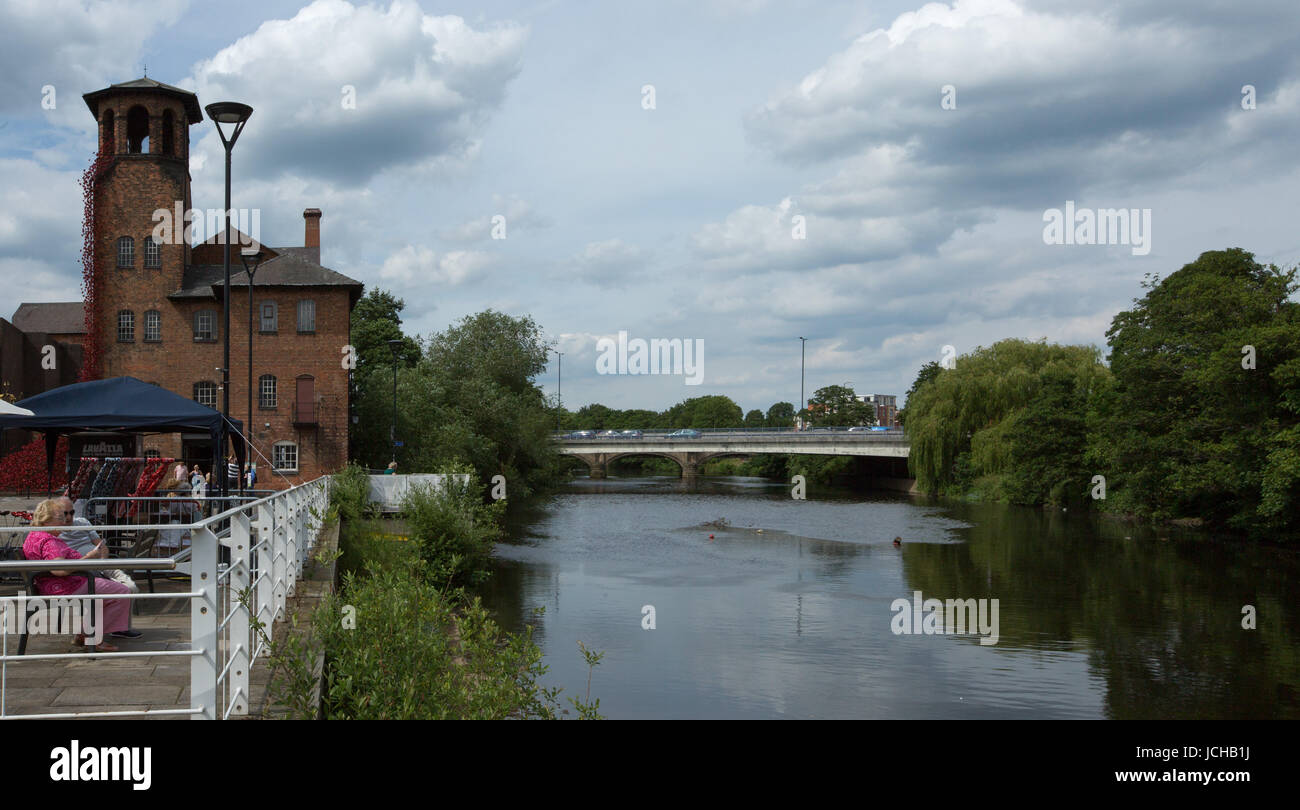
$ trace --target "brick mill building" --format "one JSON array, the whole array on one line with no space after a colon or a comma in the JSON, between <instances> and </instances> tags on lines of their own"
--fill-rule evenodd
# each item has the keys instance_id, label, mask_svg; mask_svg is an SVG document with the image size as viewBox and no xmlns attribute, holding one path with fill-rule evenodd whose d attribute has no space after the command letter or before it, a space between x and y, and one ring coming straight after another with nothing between
<instances>
[{"instance_id":1,"label":"brick mill building","mask_svg":"<svg viewBox=\"0 0 1300 810\"><path fill-rule=\"evenodd\" d=\"M189 128L204 119L196 94L146 78L87 93L83 98L98 123L100 154L112 157L95 185L96 236L94 247L99 276L95 306L101 377L134 376L220 410L223 354L223 248L220 235L192 247L178 222L172 240L155 240L156 211L190 211ZM302 246L274 247L259 245L264 257L254 275L252 338L253 414L248 414L249 280L240 259L241 244L231 239L230 414L245 424L259 471L258 487L283 485L340 469L347 461L349 418L348 372L342 361L349 338L350 315L364 285L321 264L319 209L304 210L305 232ZM168 434L145 437L141 451L182 458L210 469L212 449L208 435ZM42 320L76 304L24 304L19 312L38 329ZM267 474L268 462L285 476Z\"/></svg>"}]
</instances>

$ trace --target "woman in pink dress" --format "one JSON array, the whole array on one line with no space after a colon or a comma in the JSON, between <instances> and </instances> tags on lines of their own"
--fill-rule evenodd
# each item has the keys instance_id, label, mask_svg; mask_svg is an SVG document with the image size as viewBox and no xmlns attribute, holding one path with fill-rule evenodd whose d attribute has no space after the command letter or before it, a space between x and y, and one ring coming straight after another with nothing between
<instances>
[{"instance_id":1,"label":"woman in pink dress","mask_svg":"<svg viewBox=\"0 0 1300 810\"><path fill-rule=\"evenodd\" d=\"M60 531L34 532L28 534L23 546L24 556L30 560L83 559L82 555L57 538ZM68 570L51 570L49 574L35 577L34 582L37 593L41 595L68 596L88 593L87 577ZM58 499L49 499L38 504L33 515L32 526L58 525L71 526L74 518L72 509L65 510ZM103 618L104 627L98 631L105 634L129 630L129 600L104 599ZM130 593L126 586L111 580L96 576L95 589L96 594L119 593ZM106 558L108 550L102 543L86 555L84 559ZM95 649L101 652L116 652L118 647L107 643L100 643ZM84 633L77 636L77 644L85 643Z\"/></svg>"}]
</instances>

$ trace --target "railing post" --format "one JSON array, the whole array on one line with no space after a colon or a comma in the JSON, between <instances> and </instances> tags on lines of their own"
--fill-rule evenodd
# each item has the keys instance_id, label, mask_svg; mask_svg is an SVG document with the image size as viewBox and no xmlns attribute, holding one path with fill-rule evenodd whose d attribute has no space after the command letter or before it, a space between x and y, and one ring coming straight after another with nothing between
<instances>
[{"instance_id":1,"label":"railing post","mask_svg":"<svg viewBox=\"0 0 1300 810\"><path fill-rule=\"evenodd\" d=\"M283 618L287 591L287 557L289 549L288 536L288 495L280 495L274 502L274 514L275 520L272 549L274 558L272 583L274 588L274 613L277 620Z\"/></svg>"},{"instance_id":2,"label":"railing post","mask_svg":"<svg viewBox=\"0 0 1300 810\"><path fill-rule=\"evenodd\" d=\"M300 580L305 574L305 564L312 541L310 500L305 487L301 491L299 504L300 512L300 528L298 548L298 560L297 575Z\"/></svg>"},{"instance_id":3,"label":"railing post","mask_svg":"<svg viewBox=\"0 0 1300 810\"><path fill-rule=\"evenodd\" d=\"M264 502L258 506L258 550L256 559L258 572L255 587L257 618L264 627L267 637L271 638L274 619L274 514L271 504Z\"/></svg>"},{"instance_id":4,"label":"railing post","mask_svg":"<svg viewBox=\"0 0 1300 810\"><path fill-rule=\"evenodd\" d=\"M205 526L191 531L192 556L191 561L191 579L193 591L200 595L191 599L191 645L197 653L191 657L191 707L202 709L193 719L217 720L218 628L219 623L216 574L219 541L213 532Z\"/></svg>"},{"instance_id":5,"label":"railing post","mask_svg":"<svg viewBox=\"0 0 1300 810\"><path fill-rule=\"evenodd\" d=\"M249 592L249 550L251 546L250 517L247 511L240 510L231 520L231 566L228 576L232 608L238 601L240 608L230 618L227 654L231 660L227 676L229 687L226 694L236 695L230 716L247 715L249 700L249 672L251 656L249 611L247 606L252 597Z\"/></svg>"},{"instance_id":6,"label":"railing post","mask_svg":"<svg viewBox=\"0 0 1300 810\"><path fill-rule=\"evenodd\" d=\"M285 557L286 567L286 598L294 596L295 590L295 585L298 573L299 508L299 492L296 488L289 491L287 498L288 502L287 548Z\"/></svg>"}]
</instances>

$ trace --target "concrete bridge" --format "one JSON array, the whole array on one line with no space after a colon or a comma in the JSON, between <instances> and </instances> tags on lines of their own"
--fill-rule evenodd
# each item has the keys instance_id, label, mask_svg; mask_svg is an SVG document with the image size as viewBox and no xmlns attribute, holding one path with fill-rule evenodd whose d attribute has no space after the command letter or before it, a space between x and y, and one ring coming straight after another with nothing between
<instances>
[{"instance_id":1,"label":"concrete bridge","mask_svg":"<svg viewBox=\"0 0 1300 810\"><path fill-rule=\"evenodd\" d=\"M697 479L701 463L714 458L763 454L800 454L868 457L882 461L875 470L882 478L907 479L906 461L911 444L901 430L851 432L841 428L800 431L785 429L704 429L697 438L670 435L673 431L643 431L641 436L596 436L576 438L571 434L556 434L553 439L560 454L577 457L587 464L592 478L605 478L610 462L628 456L651 456L671 459L680 465L684 481Z\"/></svg>"}]
</instances>

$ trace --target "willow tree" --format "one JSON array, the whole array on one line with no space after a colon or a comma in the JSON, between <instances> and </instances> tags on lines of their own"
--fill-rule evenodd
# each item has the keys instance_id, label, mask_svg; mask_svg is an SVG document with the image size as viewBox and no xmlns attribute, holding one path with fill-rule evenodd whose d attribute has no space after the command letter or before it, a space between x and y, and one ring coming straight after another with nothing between
<instances>
[{"instance_id":1,"label":"willow tree","mask_svg":"<svg viewBox=\"0 0 1300 810\"><path fill-rule=\"evenodd\" d=\"M909 466L921 490L932 493L959 492L978 484L985 495L1033 504L1058 497L1068 498L1067 481L1058 480L1026 486L1033 477L1031 443L1042 442L1066 454L1081 475L1085 437L1074 420L1085 419L1082 405L1108 383L1109 374L1096 348L1007 339L957 358L954 368L941 371L919 385L906 403L908 416L905 428L911 442ZM1045 393L1046 381L1053 381Z\"/></svg>"}]
</instances>

